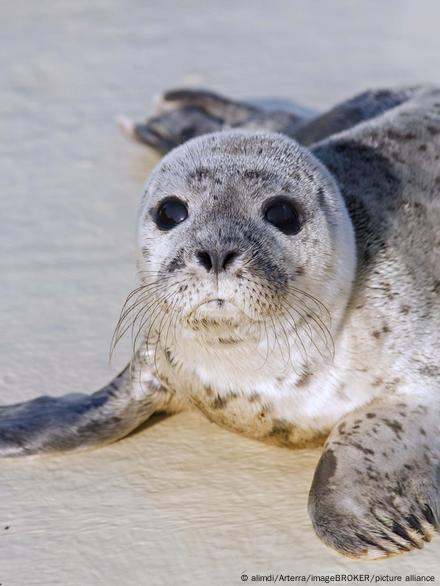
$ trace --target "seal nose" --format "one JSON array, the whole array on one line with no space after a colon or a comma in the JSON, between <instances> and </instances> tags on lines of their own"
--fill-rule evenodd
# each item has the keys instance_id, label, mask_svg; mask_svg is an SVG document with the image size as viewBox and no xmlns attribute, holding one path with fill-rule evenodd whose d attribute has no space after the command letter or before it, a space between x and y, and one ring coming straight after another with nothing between
<instances>
[{"instance_id":1,"label":"seal nose","mask_svg":"<svg viewBox=\"0 0 440 586\"><path fill-rule=\"evenodd\" d=\"M239 254L233 250L226 251L208 250L200 250L196 252L196 257L199 263L209 272L212 270L217 274L227 269L227 268Z\"/></svg>"}]
</instances>

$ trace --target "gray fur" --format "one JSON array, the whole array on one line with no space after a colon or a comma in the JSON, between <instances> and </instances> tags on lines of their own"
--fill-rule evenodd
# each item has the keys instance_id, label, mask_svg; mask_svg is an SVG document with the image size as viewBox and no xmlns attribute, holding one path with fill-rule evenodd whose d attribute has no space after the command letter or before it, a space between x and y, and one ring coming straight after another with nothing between
<instances>
[{"instance_id":1,"label":"gray fur","mask_svg":"<svg viewBox=\"0 0 440 586\"><path fill-rule=\"evenodd\" d=\"M131 129L135 137L163 153L185 142L163 159L149 179L142 202L139 226L140 286L129 299L117 331L133 323L141 341L132 366L106 388L90 396L76 395L59 399L41 398L16 406L0 408L0 453L5 456L64 450L114 441L124 436L154 412L196 408L218 424L251 437L293 448L327 439L309 496L309 511L317 534L329 545L351 557L380 557L424 546L440 523L440 369L437 356L440 345L440 90L425 87L365 92L309 122L285 112L268 112L206 92L183 90L166 93L159 115ZM289 238L263 221L262 210L267 200L281 193L293 198L301 216L302 230ZM160 232L154 222L160 201L172 194L188 204L188 219L169 232ZM232 251L231 262L215 275L198 261L205 251L215 251L221 258Z\"/></svg>"},{"instance_id":2,"label":"gray fur","mask_svg":"<svg viewBox=\"0 0 440 586\"><path fill-rule=\"evenodd\" d=\"M439 408L435 409L425 420L430 431L428 436L420 436L419 428L421 415L419 407L400 407L398 412L393 404L384 403L377 411L374 425L368 415L369 406L353 413L345 420L345 428L333 430L327 442L316 471L309 498L309 510L316 532L327 544L352 557L367 556L378 557L422 547L425 541L430 541L434 530L438 530L440 517L439 480L436 476L439 461L438 432Z\"/></svg>"},{"instance_id":3,"label":"gray fur","mask_svg":"<svg viewBox=\"0 0 440 586\"><path fill-rule=\"evenodd\" d=\"M90 395L75 393L58 398L42 396L30 401L14 405L0 407L0 454L4 457L21 456L81 449L88 449L113 442L127 435L157 411L165 409L170 399L170 393L156 378L139 382L139 373L127 367L110 383L100 390Z\"/></svg>"}]
</instances>

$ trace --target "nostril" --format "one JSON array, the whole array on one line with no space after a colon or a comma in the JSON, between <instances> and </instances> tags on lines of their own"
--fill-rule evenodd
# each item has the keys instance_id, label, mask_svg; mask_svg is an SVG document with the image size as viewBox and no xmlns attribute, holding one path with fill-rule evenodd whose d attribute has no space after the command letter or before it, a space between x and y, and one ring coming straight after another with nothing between
<instances>
[{"instance_id":1,"label":"nostril","mask_svg":"<svg viewBox=\"0 0 440 586\"><path fill-rule=\"evenodd\" d=\"M222 269L225 270L234 260L237 256L237 253L234 251L230 251L226 253L223 258Z\"/></svg>"},{"instance_id":2,"label":"nostril","mask_svg":"<svg viewBox=\"0 0 440 586\"><path fill-rule=\"evenodd\" d=\"M209 272L212 268L213 264L212 262L211 255L206 251L198 251L196 254L199 263Z\"/></svg>"},{"instance_id":3,"label":"nostril","mask_svg":"<svg viewBox=\"0 0 440 586\"><path fill-rule=\"evenodd\" d=\"M236 251L219 252L215 250L210 251L206 250L198 250L195 255L199 263L209 272L212 270L217 274L222 271L225 271L238 255Z\"/></svg>"}]
</instances>

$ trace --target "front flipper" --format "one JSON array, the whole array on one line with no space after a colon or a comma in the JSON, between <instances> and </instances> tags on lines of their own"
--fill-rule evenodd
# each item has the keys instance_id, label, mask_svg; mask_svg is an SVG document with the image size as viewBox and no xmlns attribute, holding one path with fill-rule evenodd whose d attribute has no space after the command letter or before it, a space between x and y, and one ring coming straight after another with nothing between
<instances>
[{"instance_id":1,"label":"front flipper","mask_svg":"<svg viewBox=\"0 0 440 586\"><path fill-rule=\"evenodd\" d=\"M30 401L13 405L0 407L0 457L21 456L89 448L114 442L124 437L152 415L155 411L165 410L170 398L170 392L162 386L158 379L141 369L137 361L134 368L129 366L110 383L100 390L90 395L75 393L58 398L43 396Z\"/></svg>"},{"instance_id":2,"label":"front flipper","mask_svg":"<svg viewBox=\"0 0 440 586\"><path fill-rule=\"evenodd\" d=\"M309 510L316 533L325 543L345 555L356 558L378 558L422 547L439 527L440 515L440 473L439 406L427 407L397 400L395 404L374 403L352 413L341 421L332 432L327 441L315 474L309 498Z\"/></svg>"},{"instance_id":3,"label":"front flipper","mask_svg":"<svg viewBox=\"0 0 440 586\"><path fill-rule=\"evenodd\" d=\"M252 130L260 130L264 129L292 135L301 120L295 115L289 112L281 111L267 111L244 102L234 101L209 91L185 89L169 91L163 95L158 114L148 119L145 123L135 124L123 117L119 119L120 126L130 137L150 146L162 154L194 137L213 132L231 128L246 128Z\"/></svg>"}]
</instances>

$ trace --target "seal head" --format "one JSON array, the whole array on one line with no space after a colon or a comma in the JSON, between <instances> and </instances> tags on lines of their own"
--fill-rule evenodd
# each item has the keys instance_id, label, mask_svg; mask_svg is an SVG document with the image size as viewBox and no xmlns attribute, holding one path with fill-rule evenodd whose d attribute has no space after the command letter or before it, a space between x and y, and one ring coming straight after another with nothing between
<instances>
[{"instance_id":1,"label":"seal head","mask_svg":"<svg viewBox=\"0 0 440 586\"><path fill-rule=\"evenodd\" d=\"M289 353L299 368L306 368L305 363L331 353L331 337L344 311L351 289L355 268L355 249L352 225L337 186L321 163L294 141L279 134L262 132L231 131L211 134L191 140L169 153L156 168L146 185L139 225L139 269L141 282L151 287L151 293L172 316L172 329L188 339L203 339L204 343L225 346L261 340L261 332L265 327L289 340ZM159 318L156 322L157 330L161 327Z\"/></svg>"}]
</instances>

